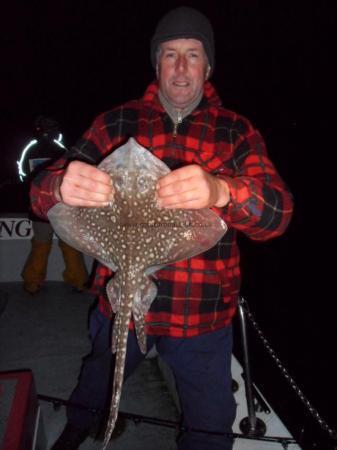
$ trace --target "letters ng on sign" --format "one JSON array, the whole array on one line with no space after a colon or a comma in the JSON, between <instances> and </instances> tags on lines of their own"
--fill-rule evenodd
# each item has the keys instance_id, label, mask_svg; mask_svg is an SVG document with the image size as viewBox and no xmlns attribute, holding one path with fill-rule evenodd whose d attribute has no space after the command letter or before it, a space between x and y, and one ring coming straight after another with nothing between
<instances>
[{"instance_id":1,"label":"letters ng on sign","mask_svg":"<svg viewBox=\"0 0 337 450\"><path fill-rule=\"evenodd\" d=\"M29 219L25 218L2 218L0 221L0 240L21 239L30 239L33 233L32 230L32 223Z\"/></svg>"}]
</instances>

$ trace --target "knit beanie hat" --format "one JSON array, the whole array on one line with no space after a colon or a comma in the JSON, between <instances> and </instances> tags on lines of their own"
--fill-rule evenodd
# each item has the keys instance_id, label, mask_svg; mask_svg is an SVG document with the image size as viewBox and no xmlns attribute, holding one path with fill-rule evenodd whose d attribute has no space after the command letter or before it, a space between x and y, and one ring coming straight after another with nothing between
<instances>
[{"instance_id":1,"label":"knit beanie hat","mask_svg":"<svg viewBox=\"0 0 337 450\"><path fill-rule=\"evenodd\" d=\"M211 24L205 15L193 8L189 7L178 7L168 12L159 22L151 41L151 61L154 68L156 68L156 53L159 45L164 42L177 39L186 38L190 38L198 40L202 42L212 73L214 68L215 62L214 33Z\"/></svg>"}]
</instances>

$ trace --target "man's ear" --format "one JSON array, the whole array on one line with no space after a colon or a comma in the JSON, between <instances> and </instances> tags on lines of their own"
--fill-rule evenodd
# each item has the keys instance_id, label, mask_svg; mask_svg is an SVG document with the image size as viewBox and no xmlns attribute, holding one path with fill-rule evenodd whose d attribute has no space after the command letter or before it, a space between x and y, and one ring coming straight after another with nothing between
<instances>
[{"instance_id":1,"label":"man's ear","mask_svg":"<svg viewBox=\"0 0 337 450\"><path fill-rule=\"evenodd\" d=\"M156 77L158 80L159 76L159 65L157 62L156 67Z\"/></svg>"},{"instance_id":2,"label":"man's ear","mask_svg":"<svg viewBox=\"0 0 337 450\"><path fill-rule=\"evenodd\" d=\"M210 75L211 67L208 65L206 72L205 78L207 81Z\"/></svg>"}]
</instances>

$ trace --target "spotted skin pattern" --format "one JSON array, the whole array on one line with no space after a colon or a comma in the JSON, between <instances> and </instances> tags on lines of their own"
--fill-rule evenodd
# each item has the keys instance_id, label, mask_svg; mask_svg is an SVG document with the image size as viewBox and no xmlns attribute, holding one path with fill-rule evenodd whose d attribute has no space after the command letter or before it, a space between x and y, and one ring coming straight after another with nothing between
<instances>
[{"instance_id":1,"label":"spotted skin pattern","mask_svg":"<svg viewBox=\"0 0 337 450\"><path fill-rule=\"evenodd\" d=\"M212 247L225 233L227 228L224 222L211 210L174 210L162 209L157 206L155 191L157 180L170 171L167 166L131 138L125 145L116 150L98 166L111 175L115 191L114 200L107 208L75 208L62 204L58 204L52 208L48 216L57 234L69 244L81 251L94 257L114 271L116 275L107 283L107 294L115 315L112 336L112 351L115 355L115 368L109 419L103 445L103 450L107 447L117 419L123 381L129 325L132 316L134 321L138 341L141 352L146 353L146 337L145 316L157 293L156 286L148 276L167 264L194 256Z\"/></svg>"}]
</instances>

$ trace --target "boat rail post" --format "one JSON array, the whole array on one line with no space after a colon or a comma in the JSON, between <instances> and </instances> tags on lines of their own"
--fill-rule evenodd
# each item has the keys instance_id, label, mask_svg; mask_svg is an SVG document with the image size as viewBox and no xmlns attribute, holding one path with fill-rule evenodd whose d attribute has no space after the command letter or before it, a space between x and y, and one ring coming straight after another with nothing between
<instances>
[{"instance_id":1,"label":"boat rail post","mask_svg":"<svg viewBox=\"0 0 337 450\"><path fill-rule=\"evenodd\" d=\"M238 308L240 323L240 328L242 341L243 359L244 378L246 399L247 405L248 417L242 419L239 425L242 432L252 437L264 436L266 430L266 425L262 420L256 417L256 413L254 403L253 388L250 368L248 344L247 329L246 316L244 306L245 300L239 295L238 304Z\"/></svg>"}]
</instances>

